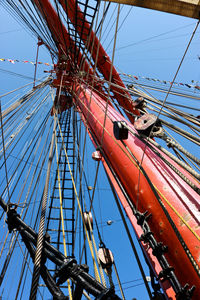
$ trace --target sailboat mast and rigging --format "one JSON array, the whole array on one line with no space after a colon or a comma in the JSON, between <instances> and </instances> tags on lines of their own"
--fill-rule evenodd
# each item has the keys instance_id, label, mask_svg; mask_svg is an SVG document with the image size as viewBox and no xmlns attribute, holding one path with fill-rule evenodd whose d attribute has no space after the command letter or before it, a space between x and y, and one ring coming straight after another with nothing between
<instances>
[{"instance_id":1,"label":"sailboat mast and rigging","mask_svg":"<svg viewBox=\"0 0 200 300\"><path fill-rule=\"evenodd\" d=\"M56 299L79 299L83 297L89 299L125 299L115 263L111 252L106 246L99 229L94 209L94 196L99 167L103 166L113 193L133 249L137 258L149 297L153 299L198 299L200 292L199 278L200 274L199 254L200 244L199 214L200 208L199 159L179 144L176 140L177 134L189 140L194 147L199 146L199 117L178 107L168 104L167 97L173 90L177 75L198 26L197 24L175 75L163 101L142 90L131 81L126 86L121 78L131 76L120 76L114 65L114 59L120 12L120 5L118 5L114 33L112 58L108 56L101 43L101 39L103 24L111 4L105 2L101 11L99 1L63 1L35 0L28 3L24 1L1 1L4 6L27 25L30 31L36 35L39 41L38 46L44 45L48 50L54 63L48 79L38 84L34 84L34 88L1 112L1 167L5 169L5 179L1 194L0 203L2 209L1 222L6 213L8 229L12 236L7 254L3 256L5 244L9 233L5 234L1 254L4 258L0 284L2 285L17 242L20 235L25 246L26 252L16 293L16 299L22 295L26 279L25 270L27 261L33 260L32 280L29 284L31 300L42 295L39 286L42 277L44 287ZM94 145L93 158L97 164L93 188L88 185L83 163L85 156L86 132ZM124 211L132 225L151 275L152 291L147 281L124 216ZM20 162L13 171L9 159L17 150L17 140L27 139ZM196 18L199 13L199 5L185 1L181 14ZM30 203L40 195L39 208L37 215L29 209ZM115 269L121 295L116 295L111 269ZM41 124L37 122L34 114L44 110L46 106L45 117L40 114ZM81 128L76 127L79 122L85 126L85 137L81 138ZM83 190L83 180L89 191L87 204ZM99 249L97 249L93 228L96 226ZM78 222L83 226L79 228L81 238L76 242ZM76 250L79 246L79 263L77 263ZM42 169L45 169L46 177L42 180ZM94 268L93 275L88 267L89 263ZM24 186L17 186L20 179ZM26 163L22 167L18 167L22 161ZM164 143L175 152L165 148ZM49 106L48 98L54 103ZM108 284L104 277L108 276ZM169 129L174 135L168 134ZM18 170L20 175L16 177Z\"/></svg>"}]
</instances>

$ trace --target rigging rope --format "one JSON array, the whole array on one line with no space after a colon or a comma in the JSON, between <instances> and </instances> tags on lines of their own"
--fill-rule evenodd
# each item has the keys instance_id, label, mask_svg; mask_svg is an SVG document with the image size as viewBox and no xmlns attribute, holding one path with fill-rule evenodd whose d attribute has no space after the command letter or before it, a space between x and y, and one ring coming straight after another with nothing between
<instances>
[{"instance_id":1,"label":"rigging rope","mask_svg":"<svg viewBox=\"0 0 200 300\"><path fill-rule=\"evenodd\" d=\"M57 171L58 181L59 189L60 207L60 213L62 228L63 239L64 253L67 258L67 251L66 247L65 232L64 220L63 213L63 204L62 195L60 179L59 163L58 156L58 149L57 138L55 134L56 155L57 167ZM72 300L72 293L69 279L68 278L67 283L69 295L69 299ZM54 121L56 125L56 119L54 114Z\"/></svg>"},{"instance_id":2,"label":"rigging rope","mask_svg":"<svg viewBox=\"0 0 200 300\"><path fill-rule=\"evenodd\" d=\"M162 111L169 94L172 88L174 81L175 81L179 71L182 65L184 59L188 51L190 45L192 41L198 27L200 21L198 21L194 30L187 46L180 63L172 81L172 83L168 91L164 100L157 116L157 120L158 119ZM138 185L137 198L137 202L136 209L138 206L139 199L139 195L140 177L140 170L139 168L138 181ZM146 145L140 162L140 165L141 167L145 156L145 153L147 145ZM149 137L153 129L152 127L150 134L149 132Z\"/></svg>"},{"instance_id":3,"label":"rigging rope","mask_svg":"<svg viewBox=\"0 0 200 300\"><path fill-rule=\"evenodd\" d=\"M36 300L40 271L41 264L42 252L44 237L44 227L45 221L46 207L48 195L48 189L50 176L50 172L52 163L53 155L53 151L55 135L56 128L56 124L54 121L54 126L52 138L51 142L51 146L49 154L48 167L43 196L40 222L38 235L37 242L35 257L34 264L33 276L32 280L30 296L29 300Z\"/></svg>"},{"instance_id":4,"label":"rigging rope","mask_svg":"<svg viewBox=\"0 0 200 300\"><path fill-rule=\"evenodd\" d=\"M8 194L8 202L7 202L9 205L10 199L9 183L8 178L7 165L6 158L5 147L4 138L3 125L2 118L1 103L1 99L0 102L0 121L1 125L2 139L3 147L4 163L5 168L6 180L7 184L6 186Z\"/></svg>"},{"instance_id":5,"label":"rigging rope","mask_svg":"<svg viewBox=\"0 0 200 300\"><path fill-rule=\"evenodd\" d=\"M44 156L44 158L42 164L43 167L44 163L45 162L49 147L46 144L47 139L48 141L48 137L49 133L48 132L46 139L46 140L43 145L43 150L42 148L41 153L38 159L38 162L35 169L29 185L24 204L26 203L33 181L34 180L37 169L39 163L44 149L47 151L46 155L45 153ZM7 264L4 268L4 275L5 273L11 258L13 251L10 253L8 252L7 256L8 258L6 264ZM23 220L24 220L28 211L29 205L32 198L32 194L29 201L29 202L27 206L26 211L24 215ZM41 168L35 185L33 189L33 191L35 191L37 183L38 183L38 178L39 178L41 174L42 168ZM32 167L32 164L31 164L28 172L26 180L28 179L28 176ZM5 245L8 235L7 233L7 235L4 244L2 248L1 255ZM21 215L21 217L25 208L25 204L23 208L22 207ZM20 197L19 197L17 205L19 204L22 193L21 193ZM13 248L14 249L16 242L15 240ZM26 182L27 181L25 181L23 189L24 189ZM3 274L1 277L3 281ZM36 215L39 216L39 213ZM32 216L31 219L32 220L33 220ZM44 125L43 128L44 130ZM41 143L41 138L40 141ZM50 133L50 130L49 131ZM33 213L33 210L32 211Z\"/></svg>"},{"instance_id":6,"label":"rigging rope","mask_svg":"<svg viewBox=\"0 0 200 300\"><path fill-rule=\"evenodd\" d=\"M141 261L138 254L137 250L135 246L129 229L125 218L121 207L119 202L118 197L111 181L107 173L106 171L106 173L107 177L116 203L121 217L129 240L134 254L139 268L145 285L147 291L150 298L151 300L152 296L151 291L148 284L144 270L142 266Z\"/></svg>"},{"instance_id":7,"label":"rigging rope","mask_svg":"<svg viewBox=\"0 0 200 300\"><path fill-rule=\"evenodd\" d=\"M114 59L115 50L117 34L118 25L120 12L120 5L119 3L118 7L116 23L115 34L114 44L113 49L112 59L111 64L109 78L108 85L109 83L107 99L106 104L105 113L104 122L103 127L102 125L103 130L100 143L100 147L102 146L103 142L105 126L107 114L110 91L112 75L112 70ZM95 178L93 186L93 192L92 196L91 205L92 207L93 199L94 201L94 196L97 180L99 170L100 162L98 162L96 170ZM105 9L105 4L104 7ZM89 208L91 209L91 207ZM92 95L91 96L92 98ZM91 102L91 99L90 100ZM89 110L88 111L89 113Z\"/></svg>"},{"instance_id":8,"label":"rigging rope","mask_svg":"<svg viewBox=\"0 0 200 300\"><path fill-rule=\"evenodd\" d=\"M82 210L76 187L74 179L71 168L67 152L66 148L64 144L63 137L61 129L58 118L57 121L59 128L60 133L63 145L63 146L67 160L67 162L68 166L72 181L78 205L81 217L83 223L87 238L89 247L90 249L93 261L94 267L95 276L99 282L101 282L98 271L94 257L93 249L91 244L89 236L84 219Z\"/></svg>"},{"instance_id":9,"label":"rigging rope","mask_svg":"<svg viewBox=\"0 0 200 300\"><path fill-rule=\"evenodd\" d=\"M133 155L131 151L129 149L130 156L126 153L119 143L114 139L106 129L107 128L104 128L105 132L111 137L113 141L124 153L130 160L130 162L134 164L138 169L139 170L143 167L133 159L132 158ZM184 223L188 228L191 232L193 232L192 228L189 225L185 220ZM94 118L99 124L103 129L103 126L95 116L93 115ZM195 232L195 236L199 241L200 239L200 238ZM86 105L82 102L83 101L79 99L79 100L82 104L84 106ZM88 107L87 106L88 113L89 111L92 115L92 113ZM154 187L157 191L158 192L157 186L156 188L154 185ZM159 194L163 194L160 192L159 190ZM127 149L127 146L126 147Z\"/></svg>"}]
</instances>

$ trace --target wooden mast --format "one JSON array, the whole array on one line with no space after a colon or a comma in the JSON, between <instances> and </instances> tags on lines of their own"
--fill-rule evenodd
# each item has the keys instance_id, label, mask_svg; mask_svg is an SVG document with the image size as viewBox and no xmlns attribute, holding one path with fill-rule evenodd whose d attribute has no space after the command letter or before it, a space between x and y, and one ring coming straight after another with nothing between
<instances>
[{"instance_id":1,"label":"wooden mast","mask_svg":"<svg viewBox=\"0 0 200 300\"><path fill-rule=\"evenodd\" d=\"M174 14L192 18L199 19L200 13L200 1L198 0L106 0L106 1L119 3L122 4L126 4L145 8L152 9L164 12L166 12Z\"/></svg>"}]
</instances>

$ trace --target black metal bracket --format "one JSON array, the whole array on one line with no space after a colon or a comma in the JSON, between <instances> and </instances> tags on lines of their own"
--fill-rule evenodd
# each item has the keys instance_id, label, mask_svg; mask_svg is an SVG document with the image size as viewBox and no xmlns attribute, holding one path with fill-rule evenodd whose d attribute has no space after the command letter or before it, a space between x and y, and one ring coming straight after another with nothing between
<instances>
[{"instance_id":1,"label":"black metal bracket","mask_svg":"<svg viewBox=\"0 0 200 300\"><path fill-rule=\"evenodd\" d=\"M59 287L60 284L64 283L67 279L71 278L76 286L75 291L73 297L74 300L80 300L82 296L83 289L97 298L95 299L101 300L105 299L110 300L114 299L117 300L121 300L115 293L114 289L109 290L106 288L90 275L88 274L89 268L85 265L78 265L75 259L70 259L64 256L63 254L50 244L49 240L50 240L49 236L45 236L44 240L42 256L42 262L40 270L40 274L44 281L47 287L55 300L65 300L69 298L64 295L62 291ZM29 226L25 222L21 220L20 215L16 212L17 206L13 204L7 205L0 196L0 205L4 210L7 214L7 221L9 232L12 232L14 229L19 231L23 241L27 248L33 261L34 261L38 234ZM56 272L53 278L45 265L47 259L51 260L55 264L60 268Z\"/></svg>"},{"instance_id":2,"label":"black metal bracket","mask_svg":"<svg viewBox=\"0 0 200 300\"><path fill-rule=\"evenodd\" d=\"M126 125L125 121L116 121L114 122L113 123L113 131L114 135L117 140L126 140L128 137L128 129L123 125Z\"/></svg>"},{"instance_id":3,"label":"black metal bracket","mask_svg":"<svg viewBox=\"0 0 200 300\"><path fill-rule=\"evenodd\" d=\"M147 222L151 214L148 215L148 213L146 210L143 214L137 210L134 213L134 214L137 220L138 225L140 225L143 231L143 234L141 235L139 240L142 241L150 246L152 250L152 254L157 258L159 263L162 268L162 270L159 274L157 279L161 281L169 280L173 287L176 294L176 296L177 300L188 300L192 299L192 296L196 286L192 286L189 290L188 288L188 284L187 284L183 287L182 287L177 278L174 272L174 268L170 266L164 254L168 251L168 247L161 242L157 242L152 231L151 231L149 226ZM155 290L155 294L159 291ZM156 285L153 286L156 287ZM162 298L162 293L161 296Z\"/></svg>"}]
</instances>

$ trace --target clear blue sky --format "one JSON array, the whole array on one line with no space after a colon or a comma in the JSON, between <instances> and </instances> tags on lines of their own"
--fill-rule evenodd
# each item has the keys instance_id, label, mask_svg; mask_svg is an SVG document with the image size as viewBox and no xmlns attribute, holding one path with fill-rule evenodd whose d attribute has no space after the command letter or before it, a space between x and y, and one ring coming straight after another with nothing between
<instances>
[{"instance_id":1,"label":"clear blue sky","mask_svg":"<svg viewBox=\"0 0 200 300\"><path fill-rule=\"evenodd\" d=\"M122 71L129 74L161 79L171 81L176 71L192 32L197 21L191 19L152 11L133 7L118 34L115 58L115 65ZM113 205L111 193L108 184L106 183L105 176L101 175L98 185L99 190L97 194L99 199L97 203L101 206L102 220L100 214L98 214L99 222L103 222L102 232L107 246L113 251L124 288L127 300L135 298L138 300L147 300L148 296L142 283L140 274L134 257L131 253L130 247L124 233L122 222L116 208L113 209ZM37 41L27 32L1 8L0 15L0 58L34 61L36 56ZM193 80L198 82L200 78L199 66L200 62L198 58L199 53L199 34L200 28L194 40L178 76L177 81L189 83ZM29 82L29 80L17 77L4 73L0 71L0 95L6 92ZM0 69L3 69L22 74L26 76L33 77L34 73L34 68L31 64L3 62L0 61ZM46 50L41 47L39 54L39 60L42 62L52 62ZM42 72L50 68L39 64L37 77L41 77L45 74ZM130 8L130 6L122 9L120 20L120 25ZM108 35L104 46L106 49L112 35ZM113 220L113 224L110 226L105 225L107 220ZM88 145L88 155L91 156L92 152L91 147ZM149 275L148 270L145 266L146 275ZM110 47L108 49L109 56L111 54ZM1 104L5 104L3 98ZM92 183L93 179L90 173ZM93 167L94 169L94 162L92 162Z\"/></svg>"}]
</instances>

